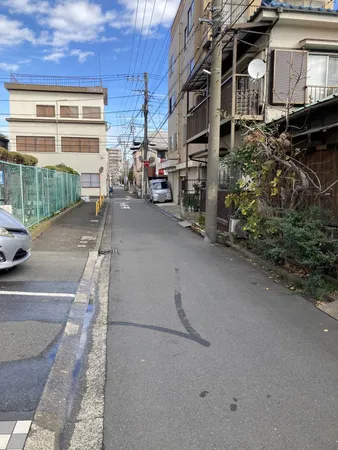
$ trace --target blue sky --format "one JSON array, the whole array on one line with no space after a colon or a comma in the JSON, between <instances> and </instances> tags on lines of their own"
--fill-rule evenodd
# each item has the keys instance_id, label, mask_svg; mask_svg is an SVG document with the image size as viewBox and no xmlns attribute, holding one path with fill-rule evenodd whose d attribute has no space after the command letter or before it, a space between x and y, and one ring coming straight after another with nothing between
<instances>
[{"instance_id":1,"label":"blue sky","mask_svg":"<svg viewBox=\"0 0 338 450\"><path fill-rule=\"evenodd\" d=\"M101 70L104 85L109 89L106 120L111 123L108 144L113 145L121 133L129 134L131 117L136 116L143 102L138 93L133 91L143 88L140 81L128 81L124 78L116 80L109 79L109 75L124 74L141 74L145 71L149 72L149 89L152 96L150 103L151 121L150 128L155 128L165 116L167 109L167 80L165 76L167 70L170 27L180 0L5 0L0 0L0 132L6 132L5 114L8 110L8 95L2 84L9 76L10 72L39 75L82 76L98 76ZM137 134L142 131L137 125L142 123L140 114L135 120ZM123 98L113 98L121 96L132 96Z\"/></svg>"}]
</instances>

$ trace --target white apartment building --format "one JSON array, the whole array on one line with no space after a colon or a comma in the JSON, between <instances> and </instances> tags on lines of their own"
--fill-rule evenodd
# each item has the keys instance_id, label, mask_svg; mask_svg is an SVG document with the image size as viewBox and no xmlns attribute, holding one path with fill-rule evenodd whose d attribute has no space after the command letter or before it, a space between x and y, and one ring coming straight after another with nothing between
<instances>
[{"instance_id":1,"label":"white apartment building","mask_svg":"<svg viewBox=\"0 0 338 450\"><path fill-rule=\"evenodd\" d=\"M122 156L121 149L116 149L110 148L112 149L107 149L108 159L108 175L109 183L111 186L116 184L116 183L120 182L121 176L123 176L123 174L124 168L123 170Z\"/></svg>"},{"instance_id":2,"label":"white apartment building","mask_svg":"<svg viewBox=\"0 0 338 450\"><path fill-rule=\"evenodd\" d=\"M325 64L332 64L331 72L335 72L334 53L338 54L338 20L336 12L330 11L333 6L333 1L317 0L293 0L288 3L280 3L274 0L257 0L253 2L240 0L224 0L222 6L223 55L222 60L222 97L221 108L223 116L220 130L221 142L220 154L224 154L229 151L229 116L231 106L233 36L237 33L238 40L236 78L236 117L240 118L247 117L255 120L268 122L279 115L282 109L277 97L284 99L283 89L290 78L290 72L296 60L307 61L301 68L304 72L297 93L301 98L296 105L302 106L308 102L308 97L317 100L333 92L325 86L338 84L333 76L329 81ZM181 0L180 4L171 28L171 40L169 54L169 76L168 87L169 109L168 129L169 139L169 179L172 185L174 202L179 202L182 195L183 187L188 185L182 180L198 181L206 178L208 140L209 130L209 82L211 38L211 3L207 0ZM267 66L267 74L262 80L253 83L248 74L248 63L257 57L265 61ZM236 132L236 142L240 142L241 132L238 126ZM306 63L311 72L306 76Z\"/></svg>"},{"instance_id":3,"label":"white apartment building","mask_svg":"<svg viewBox=\"0 0 338 450\"><path fill-rule=\"evenodd\" d=\"M81 174L82 190L82 195L96 196L107 193L107 163L106 140L106 123L104 119L104 108L107 103L107 89L100 86L81 86L85 79L79 80L78 85L65 86L61 85L69 80L75 84L73 79L62 80L62 77L50 77L46 80L41 77L36 78L42 84L34 83L35 78L22 80L12 79L10 83L5 83L5 87L9 93L10 116L7 120L9 124L10 151L16 151L33 155L38 159L38 166L42 167L61 163L71 167Z\"/></svg>"}]
</instances>

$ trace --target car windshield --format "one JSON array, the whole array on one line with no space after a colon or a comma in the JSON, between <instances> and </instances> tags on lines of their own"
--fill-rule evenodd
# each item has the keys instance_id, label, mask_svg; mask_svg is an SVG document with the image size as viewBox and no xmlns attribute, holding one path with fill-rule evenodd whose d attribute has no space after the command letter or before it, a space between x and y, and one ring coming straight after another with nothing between
<instances>
[{"instance_id":1,"label":"car windshield","mask_svg":"<svg viewBox=\"0 0 338 450\"><path fill-rule=\"evenodd\" d=\"M160 181L162 182L157 182L153 184L153 189L155 190L168 189L168 183L165 181Z\"/></svg>"}]
</instances>

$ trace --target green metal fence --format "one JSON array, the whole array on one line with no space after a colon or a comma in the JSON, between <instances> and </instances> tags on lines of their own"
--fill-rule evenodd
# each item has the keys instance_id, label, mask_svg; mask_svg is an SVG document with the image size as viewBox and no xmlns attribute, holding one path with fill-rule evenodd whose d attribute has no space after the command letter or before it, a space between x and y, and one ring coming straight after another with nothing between
<instances>
[{"instance_id":1,"label":"green metal fence","mask_svg":"<svg viewBox=\"0 0 338 450\"><path fill-rule=\"evenodd\" d=\"M0 161L0 204L5 205L11 205L13 210L13 215L19 219L25 226L29 227L37 223L50 216L54 213L67 207L80 199L81 187L80 176L37 167L20 165Z\"/></svg>"}]
</instances>

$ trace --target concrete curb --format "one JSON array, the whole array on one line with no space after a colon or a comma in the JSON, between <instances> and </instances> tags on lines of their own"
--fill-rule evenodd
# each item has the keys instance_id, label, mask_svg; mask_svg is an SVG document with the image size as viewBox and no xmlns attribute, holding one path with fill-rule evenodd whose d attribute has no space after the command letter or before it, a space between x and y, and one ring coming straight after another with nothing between
<instances>
[{"instance_id":1,"label":"concrete curb","mask_svg":"<svg viewBox=\"0 0 338 450\"><path fill-rule=\"evenodd\" d=\"M71 408L72 390L73 384L78 372L78 355L84 320L86 315L91 293L98 254L97 250L89 253L88 260L73 303L71 307L69 315L55 360L39 403L29 435L25 446L25 450L45 450L60 449L62 432Z\"/></svg>"},{"instance_id":2,"label":"concrete curb","mask_svg":"<svg viewBox=\"0 0 338 450\"><path fill-rule=\"evenodd\" d=\"M81 199L80 201L73 205L56 216L50 218L36 225L34 229L32 230L31 231L32 239L34 240L42 234L49 228L57 221L65 216L73 210L81 205L83 202Z\"/></svg>"}]
</instances>

